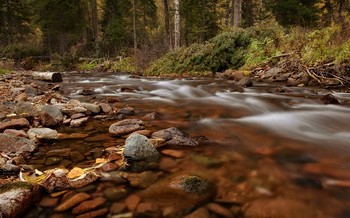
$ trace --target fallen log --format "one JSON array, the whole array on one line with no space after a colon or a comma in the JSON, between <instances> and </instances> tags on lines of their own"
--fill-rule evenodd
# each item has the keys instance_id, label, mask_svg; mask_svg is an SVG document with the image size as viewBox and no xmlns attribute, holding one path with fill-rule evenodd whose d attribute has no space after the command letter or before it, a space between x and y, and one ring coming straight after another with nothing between
<instances>
[{"instance_id":1,"label":"fallen log","mask_svg":"<svg viewBox=\"0 0 350 218\"><path fill-rule=\"evenodd\" d=\"M62 78L61 73L55 72L33 72L32 75L33 79L46 81L57 82L62 82Z\"/></svg>"}]
</instances>

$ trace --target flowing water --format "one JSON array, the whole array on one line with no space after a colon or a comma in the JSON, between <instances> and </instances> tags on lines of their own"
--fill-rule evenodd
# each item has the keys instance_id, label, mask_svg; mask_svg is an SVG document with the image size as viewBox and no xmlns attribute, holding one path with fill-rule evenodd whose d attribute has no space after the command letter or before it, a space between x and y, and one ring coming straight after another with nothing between
<instances>
[{"instance_id":1,"label":"flowing water","mask_svg":"<svg viewBox=\"0 0 350 218\"><path fill-rule=\"evenodd\" d=\"M161 119L146 121L146 128L154 131L175 126L194 136L206 136L210 141L199 147L193 148L172 148L186 150L186 156L170 169L163 167L167 173L190 172L205 176L213 181L217 187L216 200L233 201L237 206L263 199L271 203L271 199L283 199L276 210L281 210L287 213L295 208L295 202L299 202L316 213L315 217L350 217L350 93L332 93L342 104L326 104L321 99L329 90L302 88L278 88L265 84L256 84L251 88L238 89L232 81L210 79L200 80L174 79L176 80L136 78L126 75L100 74L93 75L89 74L83 75L67 74L61 86L65 96L84 101L97 102L112 96L118 98L124 105L129 105L135 108L137 118L154 111L161 115ZM92 121L83 131L92 135L85 140L63 141L56 144L57 149L67 146L73 148L84 147L84 152L102 152L101 149L119 141L108 135L108 127L114 121ZM92 96L80 95L82 89L92 89L96 93ZM60 132L79 131L68 128L60 128ZM308 217L302 211L296 217ZM268 203L263 203L260 209L262 212Z\"/></svg>"}]
</instances>

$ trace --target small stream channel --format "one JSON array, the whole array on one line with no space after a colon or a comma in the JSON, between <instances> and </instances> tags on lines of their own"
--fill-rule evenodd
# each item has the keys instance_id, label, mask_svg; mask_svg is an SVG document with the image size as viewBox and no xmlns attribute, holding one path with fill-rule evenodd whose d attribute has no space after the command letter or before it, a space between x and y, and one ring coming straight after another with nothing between
<instances>
[{"instance_id":1,"label":"small stream channel","mask_svg":"<svg viewBox=\"0 0 350 218\"><path fill-rule=\"evenodd\" d=\"M195 148L169 147L172 149L184 151L186 156L177 159L163 155L158 168L154 172L163 172L162 176L173 174L190 173L206 177L215 184L217 191L215 197L211 200L232 211L243 209L249 212L237 213L244 217L261 217L275 205L276 214L286 213L286 217L311 217L350 217L350 93L332 93L342 104L325 104L321 98L330 92L322 89L280 87L264 84L256 84L251 88L237 88L232 81L210 79L200 80L195 79L191 80L178 79L174 80L137 78L126 75L100 74L66 74L60 88L68 98L91 102L99 102L108 97L115 97L121 101L124 106L128 105L135 108L135 115L130 117L141 117L149 113L156 112L160 115L159 119L146 121L146 129L153 131L171 127L177 127L194 136L206 136L209 141ZM31 163L41 170L62 166L69 168L76 166L84 167L91 166L91 162L105 154L104 149L111 146L122 145L124 141L108 135L108 127L117 120L92 120L82 128L59 127L58 132L87 134L87 137L80 139L65 139L40 148ZM85 156L84 160L74 162L68 158L58 158L48 165L44 155L50 149L69 148L73 151L78 151ZM53 212L38 205L27 217L47 217ZM96 181L89 192L98 192L102 182ZM85 96L80 94L83 89L94 90L95 95ZM167 198L160 193L149 200L156 202ZM129 189L130 193L136 194L141 190ZM312 213L304 212L304 208L309 209ZM107 202L107 207L116 202ZM212 217L221 217L213 214Z\"/></svg>"}]
</instances>

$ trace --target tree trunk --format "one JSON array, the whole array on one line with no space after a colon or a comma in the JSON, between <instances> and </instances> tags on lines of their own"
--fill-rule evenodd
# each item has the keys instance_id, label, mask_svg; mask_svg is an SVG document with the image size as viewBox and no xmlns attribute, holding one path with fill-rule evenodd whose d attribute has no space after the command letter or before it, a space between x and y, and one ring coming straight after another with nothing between
<instances>
[{"instance_id":1,"label":"tree trunk","mask_svg":"<svg viewBox=\"0 0 350 218\"><path fill-rule=\"evenodd\" d=\"M163 0L164 7L165 21L164 19L165 23L166 37L168 47L171 49L172 49L172 39L170 25L170 19L169 8L169 4L168 0Z\"/></svg>"},{"instance_id":2,"label":"tree trunk","mask_svg":"<svg viewBox=\"0 0 350 218\"><path fill-rule=\"evenodd\" d=\"M225 26L228 27L229 25L230 11L230 0L226 0L225 6L226 10L225 19Z\"/></svg>"},{"instance_id":3,"label":"tree trunk","mask_svg":"<svg viewBox=\"0 0 350 218\"><path fill-rule=\"evenodd\" d=\"M91 0L92 16L92 24L93 34L95 46L96 53L97 52L99 51L99 42L100 44L99 37L99 24L98 13L97 0Z\"/></svg>"},{"instance_id":4,"label":"tree trunk","mask_svg":"<svg viewBox=\"0 0 350 218\"><path fill-rule=\"evenodd\" d=\"M246 0L245 3L245 11L244 15L246 23L247 28L248 27L252 26L254 22L253 17L253 4L252 0Z\"/></svg>"},{"instance_id":5,"label":"tree trunk","mask_svg":"<svg viewBox=\"0 0 350 218\"><path fill-rule=\"evenodd\" d=\"M57 82L62 82L62 77L60 73L56 72L33 72L32 75L33 79L46 81Z\"/></svg>"},{"instance_id":6,"label":"tree trunk","mask_svg":"<svg viewBox=\"0 0 350 218\"><path fill-rule=\"evenodd\" d=\"M174 35L175 35L174 40L175 41L174 48L176 49L180 47L180 15L179 11L180 7L179 0L174 0L174 11L175 9L174 24L175 28Z\"/></svg>"},{"instance_id":7,"label":"tree trunk","mask_svg":"<svg viewBox=\"0 0 350 218\"><path fill-rule=\"evenodd\" d=\"M136 7L135 0L132 0L133 12L133 33L134 47L134 51L136 54L137 44L137 39L136 24Z\"/></svg>"},{"instance_id":8,"label":"tree trunk","mask_svg":"<svg viewBox=\"0 0 350 218\"><path fill-rule=\"evenodd\" d=\"M242 0L235 0L234 3L234 18L233 27L239 27L241 26L242 12Z\"/></svg>"}]
</instances>

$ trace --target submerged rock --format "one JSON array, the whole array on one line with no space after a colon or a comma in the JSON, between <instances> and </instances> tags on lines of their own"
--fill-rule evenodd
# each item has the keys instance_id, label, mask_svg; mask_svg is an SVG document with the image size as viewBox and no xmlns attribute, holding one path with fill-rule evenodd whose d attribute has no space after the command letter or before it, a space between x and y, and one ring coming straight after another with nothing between
<instances>
[{"instance_id":1,"label":"submerged rock","mask_svg":"<svg viewBox=\"0 0 350 218\"><path fill-rule=\"evenodd\" d=\"M249 77L244 77L238 81L237 84L237 85L245 87L251 87L253 86L253 82L251 78Z\"/></svg>"},{"instance_id":2,"label":"submerged rock","mask_svg":"<svg viewBox=\"0 0 350 218\"><path fill-rule=\"evenodd\" d=\"M87 200L91 197L89 194L83 193L79 193L74 195L73 196L65 201L59 205L53 210L56 212L63 212Z\"/></svg>"},{"instance_id":3,"label":"submerged rock","mask_svg":"<svg viewBox=\"0 0 350 218\"><path fill-rule=\"evenodd\" d=\"M147 162L154 162L158 161L159 157L159 154L151 142L148 138L142 135L137 133L133 133L126 139L123 154L126 157L130 158L134 160L139 161L143 160Z\"/></svg>"},{"instance_id":4,"label":"submerged rock","mask_svg":"<svg viewBox=\"0 0 350 218\"><path fill-rule=\"evenodd\" d=\"M24 152L33 152L36 148L35 144L31 141L25 138L11 135L0 133L0 152L20 154Z\"/></svg>"},{"instance_id":5,"label":"submerged rock","mask_svg":"<svg viewBox=\"0 0 350 218\"><path fill-rule=\"evenodd\" d=\"M15 183L9 183L0 185L0 217L4 218L17 217L21 217L21 215L25 215L26 211L38 200L41 194L41 191L39 186L24 182L17 182Z\"/></svg>"},{"instance_id":6,"label":"submerged rock","mask_svg":"<svg viewBox=\"0 0 350 218\"><path fill-rule=\"evenodd\" d=\"M110 134L115 136L119 136L124 135L140 130L144 129L144 123L142 120L136 119L126 119L115 123L110 126L109 131Z\"/></svg>"},{"instance_id":7,"label":"submerged rock","mask_svg":"<svg viewBox=\"0 0 350 218\"><path fill-rule=\"evenodd\" d=\"M58 132L49 128L31 128L27 133L30 139L34 141L43 140L51 140L58 139Z\"/></svg>"},{"instance_id":8,"label":"submerged rock","mask_svg":"<svg viewBox=\"0 0 350 218\"><path fill-rule=\"evenodd\" d=\"M166 129L155 132L152 134L152 138L160 138L164 140L165 140L166 144L171 145L193 146L198 146L198 142L192 138L185 132L174 127L173 127Z\"/></svg>"}]
</instances>

